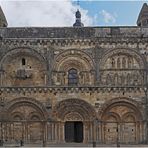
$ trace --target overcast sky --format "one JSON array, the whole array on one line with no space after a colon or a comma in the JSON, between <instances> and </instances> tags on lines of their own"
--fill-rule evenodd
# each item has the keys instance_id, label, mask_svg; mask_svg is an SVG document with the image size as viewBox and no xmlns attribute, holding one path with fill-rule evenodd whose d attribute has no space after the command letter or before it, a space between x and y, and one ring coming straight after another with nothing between
<instances>
[{"instance_id":1,"label":"overcast sky","mask_svg":"<svg viewBox=\"0 0 148 148\"><path fill-rule=\"evenodd\" d=\"M76 1L70 0L0 0L0 4L4 12L8 22L8 26L11 27L26 27L30 26L43 27L47 26L51 27L51 26L55 27L55 26L59 27L64 26L72 26L75 21L75 13L78 8L80 9L82 16L82 22L83 22L85 26L99 26L132 25L136 25L136 20L137 22L138 15L142 6L145 1L135 1L131 0L127 1L127 0L121 1L117 0L113 1L99 0L93 1L95 0L80 0L80 6L78 7L76 3Z\"/></svg>"}]
</instances>

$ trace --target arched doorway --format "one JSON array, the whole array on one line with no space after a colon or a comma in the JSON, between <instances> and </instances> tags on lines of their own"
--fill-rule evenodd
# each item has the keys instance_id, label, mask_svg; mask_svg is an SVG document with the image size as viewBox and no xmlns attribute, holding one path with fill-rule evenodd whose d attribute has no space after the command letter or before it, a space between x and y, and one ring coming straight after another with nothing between
<instances>
[{"instance_id":1,"label":"arched doorway","mask_svg":"<svg viewBox=\"0 0 148 148\"><path fill-rule=\"evenodd\" d=\"M65 124L65 132L64 130L65 134L65 141L68 142L75 142L79 143L83 142L83 122L79 121L66 121Z\"/></svg>"},{"instance_id":2,"label":"arched doorway","mask_svg":"<svg viewBox=\"0 0 148 148\"><path fill-rule=\"evenodd\" d=\"M68 143L72 142L81 143L83 142L83 136L84 132L83 125L83 118L81 114L76 111L72 111L74 112L71 112L65 115L64 120L65 121L64 128L65 142L70 142Z\"/></svg>"},{"instance_id":3,"label":"arched doorway","mask_svg":"<svg viewBox=\"0 0 148 148\"><path fill-rule=\"evenodd\" d=\"M91 141L93 138L92 134L93 126L93 120L97 117L93 108L90 104L83 100L77 99L67 99L58 103L55 107L55 114L57 119L63 122L64 122L63 131L63 136L64 142L70 142L83 143ZM90 128L87 127L90 126Z\"/></svg>"}]
</instances>

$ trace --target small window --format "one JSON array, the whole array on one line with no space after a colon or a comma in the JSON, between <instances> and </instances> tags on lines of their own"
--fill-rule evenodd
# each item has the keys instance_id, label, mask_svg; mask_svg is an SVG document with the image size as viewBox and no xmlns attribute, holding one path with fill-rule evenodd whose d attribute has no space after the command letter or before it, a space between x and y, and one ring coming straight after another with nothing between
<instances>
[{"instance_id":1,"label":"small window","mask_svg":"<svg viewBox=\"0 0 148 148\"><path fill-rule=\"evenodd\" d=\"M117 68L120 69L121 67L121 62L119 57L117 60Z\"/></svg>"},{"instance_id":2,"label":"small window","mask_svg":"<svg viewBox=\"0 0 148 148\"><path fill-rule=\"evenodd\" d=\"M22 58L22 65L26 65L26 61L25 58Z\"/></svg>"},{"instance_id":3,"label":"small window","mask_svg":"<svg viewBox=\"0 0 148 148\"><path fill-rule=\"evenodd\" d=\"M78 83L78 74L76 69L73 68L69 70L68 73L68 85L77 85Z\"/></svg>"},{"instance_id":4,"label":"small window","mask_svg":"<svg viewBox=\"0 0 148 148\"><path fill-rule=\"evenodd\" d=\"M115 68L115 59L113 58L112 57L111 62L112 68Z\"/></svg>"}]
</instances>

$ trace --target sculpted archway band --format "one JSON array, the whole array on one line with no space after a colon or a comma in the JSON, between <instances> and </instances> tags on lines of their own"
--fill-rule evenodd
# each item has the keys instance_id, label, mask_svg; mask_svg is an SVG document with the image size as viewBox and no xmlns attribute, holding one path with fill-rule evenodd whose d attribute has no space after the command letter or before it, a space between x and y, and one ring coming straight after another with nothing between
<instances>
[{"instance_id":1,"label":"sculpted archway band","mask_svg":"<svg viewBox=\"0 0 148 148\"><path fill-rule=\"evenodd\" d=\"M51 112L51 116L52 120L49 120L49 114L44 106L38 101L34 99L30 98L18 98L9 102L5 107L4 115L5 119L1 123L1 127L0 134L2 139L9 141L18 140L22 140L27 143L31 143L46 141L47 143L54 142L58 143L73 142L91 143L95 141L95 142L107 144L113 144L117 142L117 138L119 138L120 143L127 144L131 144L138 143L143 140L144 124L142 121L143 116L141 112L139 107L137 108L138 103L126 98L117 98L109 101L105 103L102 107L101 111L97 112L91 104L82 99L66 99L61 101L56 104ZM68 132L67 133L66 128L68 128ZM66 140L67 134L69 135ZM74 134L78 134L75 137ZM66 123L70 123L69 125Z\"/></svg>"}]
</instances>

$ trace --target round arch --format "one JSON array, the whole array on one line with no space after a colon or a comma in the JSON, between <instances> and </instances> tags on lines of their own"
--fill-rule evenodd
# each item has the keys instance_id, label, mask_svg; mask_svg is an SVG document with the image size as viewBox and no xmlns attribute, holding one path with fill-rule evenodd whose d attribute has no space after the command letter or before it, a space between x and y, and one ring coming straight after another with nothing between
<instances>
[{"instance_id":1,"label":"round arch","mask_svg":"<svg viewBox=\"0 0 148 148\"><path fill-rule=\"evenodd\" d=\"M105 55L102 55L103 58L100 62L100 68L103 69L103 67L108 58L114 55L122 53L120 54L123 54L134 57L138 62L141 67L141 69L144 69L146 66L146 62L144 58L141 56L143 55L141 55L136 51L132 49L123 48L121 49L118 48L118 49L107 50L104 54Z\"/></svg>"},{"instance_id":2,"label":"round arch","mask_svg":"<svg viewBox=\"0 0 148 148\"><path fill-rule=\"evenodd\" d=\"M4 62L5 64L5 61L9 58L7 57L12 58L13 58L21 54L24 55L30 55L38 59L39 59L40 62L44 65L46 66L44 67L47 67L47 63L45 58L39 53L34 49L33 49L29 47L16 47L18 48L14 48L8 51L3 55L1 60L0 61L0 66L1 68Z\"/></svg>"},{"instance_id":3,"label":"round arch","mask_svg":"<svg viewBox=\"0 0 148 148\"><path fill-rule=\"evenodd\" d=\"M120 116L116 113L112 112L110 112L105 116L103 116L103 120L107 120L111 117L113 117L114 118L116 122L120 122L121 120Z\"/></svg>"},{"instance_id":4,"label":"round arch","mask_svg":"<svg viewBox=\"0 0 148 148\"><path fill-rule=\"evenodd\" d=\"M71 50L67 50L61 53L55 57L55 63L54 70L57 71L67 71L70 65L71 66L72 66L77 69L80 69L81 71L86 70L93 70L94 68L94 61L93 61L91 56L89 56L86 52L75 49L69 49Z\"/></svg>"},{"instance_id":5,"label":"round arch","mask_svg":"<svg viewBox=\"0 0 148 148\"><path fill-rule=\"evenodd\" d=\"M138 121L139 120L141 121L143 118L141 111L140 111L142 108L137 102L128 98L116 98L108 101L103 105L102 106L99 113L102 120L107 113L108 112L114 107L121 106L126 106L128 108L132 109L134 112L136 116L136 120Z\"/></svg>"},{"instance_id":6,"label":"round arch","mask_svg":"<svg viewBox=\"0 0 148 148\"><path fill-rule=\"evenodd\" d=\"M94 108L87 102L83 100L79 99L67 99L62 101L61 101L56 104L53 111L53 115L57 120L61 120L64 121L66 116L66 120L67 118L67 116L72 115L77 115L76 118L81 118L81 120L86 121L92 121L96 118L96 114ZM73 118L70 120L73 120L74 117L70 117Z\"/></svg>"},{"instance_id":7,"label":"round arch","mask_svg":"<svg viewBox=\"0 0 148 148\"><path fill-rule=\"evenodd\" d=\"M14 120L24 120L25 119L23 114L19 112L15 112L11 114L11 119Z\"/></svg>"},{"instance_id":8,"label":"round arch","mask_svg":"<svg viewBox=\"0 0 148 148\"><path fill-rule=\"evenodd\" d=\"M6 111L8 115L9 116L14 109L21 106L25 106L25 105L29 106L33 108L39 113L42 120L46 120L48 117L47 111L46 110L42 103L36 100L37 99L23 97L21 98L17 98L12 100L8 102L5 108Z\"/></svg>"},{"instance_id":9,"label":"round arch","mask_svg":"<svg viewBox=\"0 0 148 148\"><path fill-rule=\"evenodd\" d=\"M31 112L28 117L28 120L41 120L42 118L42 117L39 113L33 112Z\"/></svg>"},{"instance_id":10,"label":"round arch","mask_svg":"<svg viewBox=\"0 0 148 148\"><path fill-rule=\"evenodd\" d=\"M128 117L132 117L132 121L136 121L136 116L133 112L129 112L129 113L124 114L122 118L123 122L128 122L127 119Z\"/></svg>"}]
</instances>

